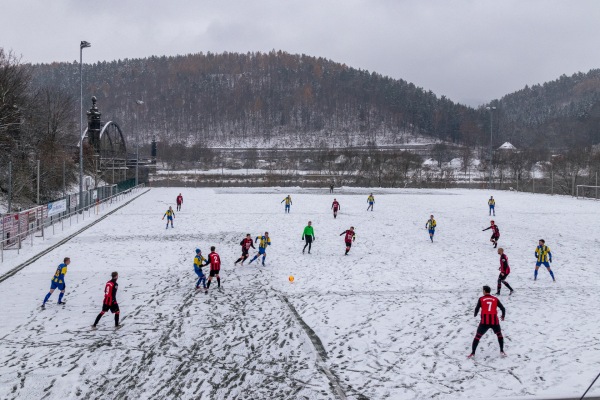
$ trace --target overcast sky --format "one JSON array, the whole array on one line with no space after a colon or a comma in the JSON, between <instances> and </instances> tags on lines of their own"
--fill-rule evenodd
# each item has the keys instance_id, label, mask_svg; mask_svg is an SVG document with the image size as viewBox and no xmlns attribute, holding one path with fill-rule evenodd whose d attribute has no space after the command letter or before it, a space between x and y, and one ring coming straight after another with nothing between
<instances>
[{"instance_id":1,"label":"overcast sky","mask_svg":"<svg viewBox=\"0 0 600 400\"><path fill-rule=\"evenodd\" d=\"M84 51L84 62L203 52L236 52L280 50L323 57L352 66L403 79L456 101L475 106L530 85L556 79L561 75L600 68L600 0L559 1L539 0L441 0L437 1L415 0L335 0L237 0L184 1L116 0L89 1L75 0L0 0L0 46L21 55L26 63L79 60L79 41L88 40L93 46Z\"/></svg>"}]
</instances>

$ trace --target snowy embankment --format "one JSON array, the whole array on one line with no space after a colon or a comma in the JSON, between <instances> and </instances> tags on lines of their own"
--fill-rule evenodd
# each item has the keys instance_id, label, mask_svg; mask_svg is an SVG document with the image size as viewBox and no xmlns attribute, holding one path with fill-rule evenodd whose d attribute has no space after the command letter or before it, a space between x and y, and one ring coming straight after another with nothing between
<instances>
[{"instance_id":1,"label":"snowy embankment","mask_svg":"<svg viewBox=\"0 0 600 400\"><path fill-rule=\"evenodd\" d=\"M600 356L600 311L599 230L593 222L600 219L598 202L517 193L457 190L376 190L375 212L366 212L368 189L343 190L332 194L296 188L222 189L156 188L0 284L3 297L0 360L0 398L218 398L287 398L332 399L335 386L348 398L396 399L453 398L533 398L580 395L596 375ZM491 193L498 201L496 221L501 229L500 245L505 248L513 270L508 280L517 292L510 298L504 291L500 298L508 310L503 326L508 357L500 359L495 336L489 332L483 339L474 362L466 359L479 320L472 315L482 284L496 285L498 256L489 243L487 199ZM210 246L215 244L223 262L221 292L212 286L208 295L194 292L195 275L191 267L194 249L199 246L207 256ZM113 270L120 272L118 296L124 327L114 332L111 315L105 315L97 332L88 329L101 306L104 285ZM255 236L268 230L272 238L265 267L232 265L239 255L239 242L247 232ZM67 277L67 306L57 306L56 293L45 311L38 309L56 266L66 255L73 259ZM553 284L545 270L533 283L533 252L539 238L544 238L552 250L557 284ZM183 211L176 214L174 229L165 230L161 217L180 191L184 197ZM314 223L316 238L311 255L302 255L301 233L308 219ZM358 238L346 258L341 232L353 225ZM430 243L424 223L432 213L439 223L434 243ZM281 200L289 193L293 197L292 213L284 215ZM337 219L333 219L329 208L335 196L343 207ZM309 337L303 323L317 336ZM286 302L297 311L300 321Z\"/></svg>"}]
</instances>

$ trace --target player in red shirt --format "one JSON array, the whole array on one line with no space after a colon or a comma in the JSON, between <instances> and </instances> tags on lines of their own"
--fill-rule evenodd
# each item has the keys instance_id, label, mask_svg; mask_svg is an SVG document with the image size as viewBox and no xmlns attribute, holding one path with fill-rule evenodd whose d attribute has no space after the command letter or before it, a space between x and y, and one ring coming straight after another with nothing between
<instances>
[{"instance_id":1,"label":"player in red shirt","mask_svg":"<svg viewBox=\"0 0 600 400\"><path fill-rule=\"evenodd\" d=\"M504 348L503 350L504 343L497 312L498 307L502 312L500 319L503 321L505 317L505 309L500 300L490 294L491 290L489 286L483 286L483 296L479 298L477 305L475 309L474 315L476 318L481 308L481 321L477 329L477 332L472 344L472 351L468 358L472 358L475 354L477 347L482 336L491 328L497 336L501 355L505 357Z\"/></svg>"},{"instance_id":2,"label":"player in red shirt","mask_svg":"<svg viewBox=\"0 0 600 400\"><path fill-rule=\"evenodd\" d=\"M353 241L355 241L355 236L354 227L349 228L351 229L345 231L340 234L340 236L345 235L345 240L346 248L345 255L347 255L350 250Z\"/></svg>"},{"instance_id":3,"label":"player in red shirt","mask_svg":"<svg viewBox=\"0 0 600 400\"><path fill-rule=\"evenodd\" d=\"M496 249L498 240L499 240L500 234L498 226L494 224L496 223L492 220L490 221L491 225L488 228L481 230L484 231L491 229L493 230L492 236L491 236L490 240L494 245L494 249L495 247Z\"/></svg>"},{"instance_id":4,"label":"player in red shirt","mask_svg":"<svg viewBox=\"0 0 600 400\"><path fill-rule=\"evenodd\" d=\"M117 280L118 278L118 273L113 271L111 275L112 279L106 283L105 290L105 294L103 303L102 310L97 316L92 328L96 328L98 323L101 318L106 312L110 310L115 316L115 327L117 328L121 326L119 323L120 312L116 297L118 286Z\"/></svg>"},{"instance_id":5,"label":"player in red shirt","mask_svg":"<svg viewBox=\"0 0 600 400\"><path fill-rule=\"evenodd\" d=\"M176 201L177 207L177 211L179 211L181 210L181 206L183 202L183 198L181 193L177 196Z\"/></svg>"},{"instance_id":6,"label":"player in red shirt","mask_svg":"<svg viewBox=\"0 0 600 400\"><path fill-rule=\"evenodd\" d=\"M211 264L210 265L210 271L206 289L205 292L207 292L210 286L211 282L213 276L216 276L217 280L218 288L220 288L220 277L219 275L221 262L220 257L215 251L215 246L211 246L211 252L208 256L208 258L204 266Z\"/></svg>"},{"instance_id":7,"label":"player in red shirt","mask_svg":"<svg viewBox=\"0 0 600 400\"><path fill-rule=\"evenodd\" d=\"M255 248L253 244L254 242L252 239L250 234L247 234L245 239L243 239L240 243L240 244L242 248L242 254L240 258L239 257L237 261L235 261L234 265L238 265L236 264L241 261L241 265L243 265L243 263L249 256L249 249L251 246L254 250Z\"/></svg>"},{"instance_id":8,"label":"player in red shirt","mask_svg":"<svg viewBox=\"0 0 600 400\"><path fill-rule=\"evenodd\" d=\"M499 269L500 273L498 279L496 296L500 295L501 289L501 285L504 284L510 291L509 295L511 295L514 291L506 280L506 279L510 273L510 267L508 263L508 258L504 252L503 248L498 248L498 253L500 256L500 267Z\"/></svg>"},{"instance_id":9,"label":"player in red shirt","mask_svg":"<svg viewBox=\"0 0 600 400\"><path fill-rule=\"evenodd\" d=\"M332 204L333 214L335 219L337 216L338 209L339 210L341 210L341 207L338 201L334 198L334 200Z\"/></svg>"}]
</instances>

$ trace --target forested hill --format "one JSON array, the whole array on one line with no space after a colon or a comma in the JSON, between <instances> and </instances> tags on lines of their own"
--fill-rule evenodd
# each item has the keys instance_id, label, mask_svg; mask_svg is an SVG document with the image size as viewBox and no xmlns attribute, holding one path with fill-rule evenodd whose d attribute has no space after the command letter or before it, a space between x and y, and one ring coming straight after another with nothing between
<instances>
[{"instance_id":1,"label":"forested hill","mask_svg":"<svg viewBox=\"0 0 600 400\"><path fill-rule=\"evenodd\" d=\"M476 142L485 137L487 119L485 113L453 102L405 81L393 79L321 58L272 51L268 53L252 53L194 54L172 57L154 57L84 65L84 108L89 108L91 95L96 96L105 121L115 120L128 132L135 128L146 142L152 137L173 142L197 143L225 146L337 146L404 143L422 135L457 142ZM79 98L79 65L75 62L33 65L34 85L62 87ZM144 100L140 106L135 100Z\"/></svg>"},{"instance_id":2,"label":"forested hill","mask_svg":"<svg viewBox=\"0 0 600 400\"><path fill-rule=\"evenodd\" d=\"M600 143L600 69L595 69L585 73L577 73L571 76L562 75L559 79L539 85L527 86L521 90L507 95L491 103L497 107L500 120L500 132L505 139L522 146L564 148L584 147Z\"/></svg>"}]
</instances>

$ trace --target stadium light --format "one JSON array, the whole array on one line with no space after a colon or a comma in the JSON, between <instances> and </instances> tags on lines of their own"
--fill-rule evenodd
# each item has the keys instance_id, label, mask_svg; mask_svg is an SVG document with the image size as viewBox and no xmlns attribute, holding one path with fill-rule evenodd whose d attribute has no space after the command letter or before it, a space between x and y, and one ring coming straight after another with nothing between
<instances>
[{"instance_id":1,"label":"stadium light","mask_svg":"<svg viewBox=\"0 0 600 400\"><path fill-rule=\"evenodd\" d=\"M84 48L91 47L90 43L86 41L81 41L80 44L80 127L79 156L79 164L80 169L79 178L79 209L82 210L83 208L83 140L84 136L83 123L83 100L82 65L82 52Z\"/></svg>"},{"instance_id":2,"label":"stadium light","mask_svg":"<svg viewBox=\"0 0 600 400\"><path fill-rule=\"evenodd\" d=\"M489 179L488 188L491 189L492 187L493 164L492 159L493 161L493 158L492 135L493 121L493 111L497 109L496 108L495 106L487 106L486 109L490 111L490 141L489 168Z\"/></svg>"}]
</instances>

